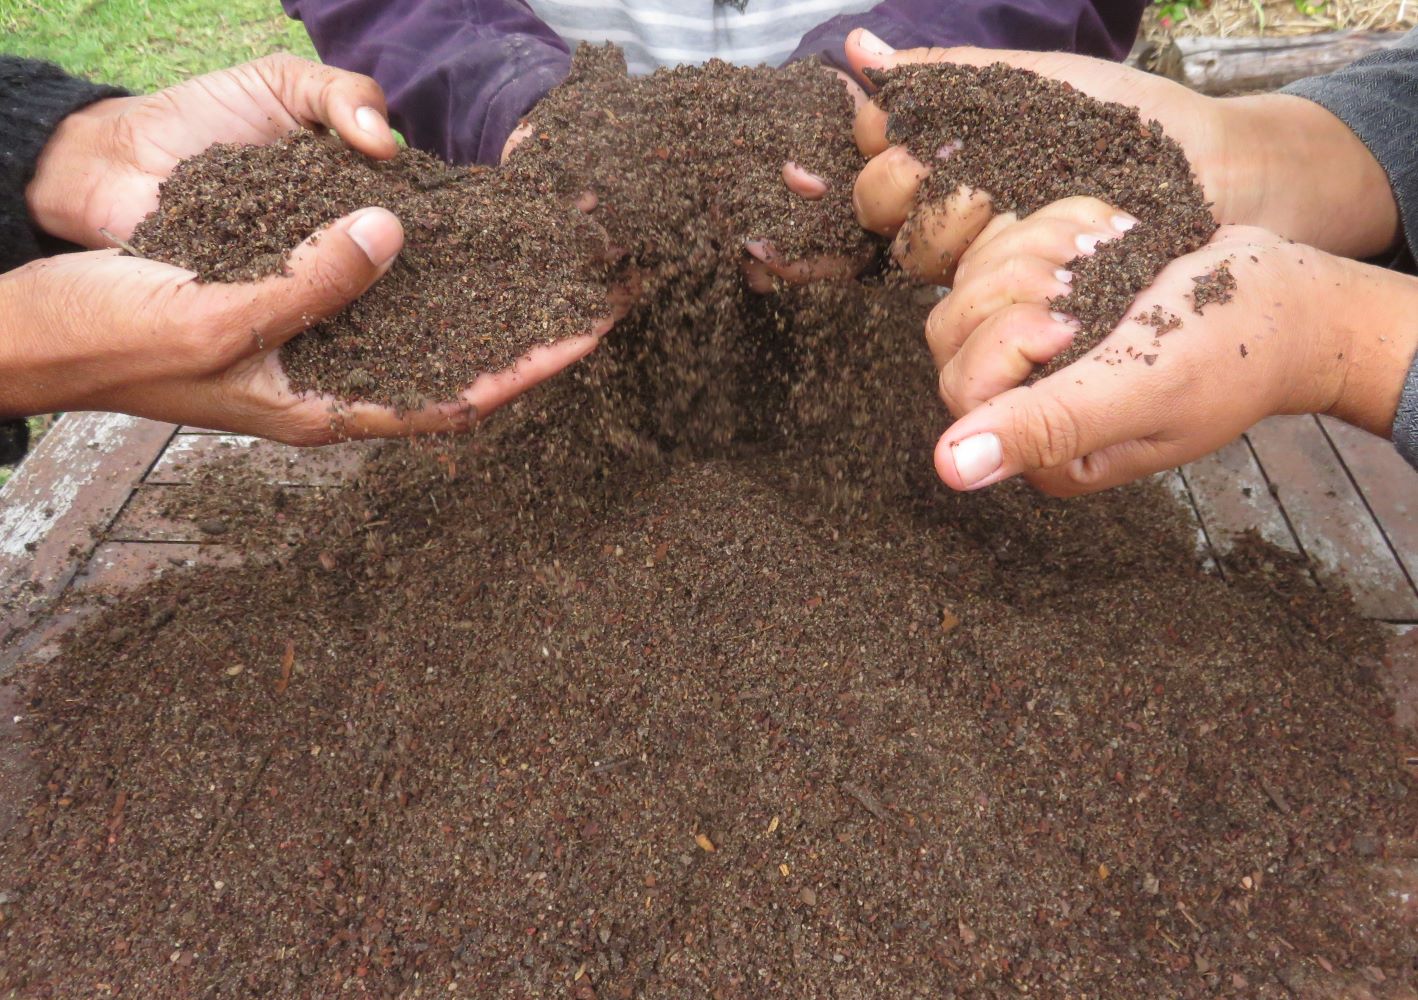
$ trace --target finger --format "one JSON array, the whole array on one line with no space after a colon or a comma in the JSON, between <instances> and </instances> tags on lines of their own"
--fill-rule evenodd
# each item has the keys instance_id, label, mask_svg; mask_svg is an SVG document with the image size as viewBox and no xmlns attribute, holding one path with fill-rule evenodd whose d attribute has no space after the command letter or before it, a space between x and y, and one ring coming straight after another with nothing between
<instances>
[{"instance_id":1,"label":"finger","mask_svg":"<svg viewBox=\"0 0 1418 1000\"><path fill-rule=\"evenodd\" d=\"M251 65L292 116L307 126L323 125L333 130L347 143L366 155L379 159L389 159L397 153L398 146L387 121L387 108L383 91L372 78L287 55L277 55L258 60Z\"/></svg>"},{"instance_id":2,"label":"finger","mask_svg":"<svg viewBox=\"0 0 1418 1000\"><path fill-rule=\"evenodd\" d=\"M908 219L894 237L891 254L905 272L922 281L939 284L946 284L960 259L973 241L985 228L994 215L991 199L983 192L961 186L943 202L923 207Z\"/></svg>"},{"instance_id":3,"label":"finger","mask_svg":"<svg viewBox=\"0 0 1418 1000\"><path fill-rule=\"evenodd\" d=\"M1055 497L1066 498L1093 493L1129 483L1184 464L1202 456L1206 451L1198 450L1193 454L1179 442L1143 438L1125 441L1077 459L1058 469L1029 476L1029 481L1040 490Z\"/></svg>"},{"instance_id":4,"label":"finger","mask_svg":"<svg viewBox=\"0 0 1418 1000\"><path fill-rule=\"evenodd\" d=\"M929 173L929 168L913 157L904 147L894 146L871 159L858 176L853 190L853 202L859 224L870 231L888 236L897 232L915 208L919 185Z\"/></svg>"},{"instance_id":5,"label":"finger","mask_svg":"<svg viewBox=\"0 0 1418 1000\"><path fill-rule=\"evenodd\" d=\"M1044 207L1013 225L997 226L993 223L972 243L962 259L956 278L958 284L970 281L999 267L1012 258L1025 257L1041 259L1060 269L1079 257L1092 255L1100 245L1119 238L1138 224L1136 219L1093 198L1070 198Z\"/></svg>"},{"instance_id":6,"label":"finger","mask_svg":"<svg viewBox=\"0 0 1418 1000\"><path fill-rule=\"evenodd\" d=\"M505 163L513 151L528 137L532 134L532 126L526 122L522 122L512 132L504 144L501 154L500 160Z\"/></svg>"},{"instance_id":7,"label":"finger","mask_svg":"<svg viewBox=\"0 0 1418 1000\"><path fill-rule=\"evenodd\" d=\"M854 112L860 110L869 103L869 98L863 88L863 82L856 79L850 74L838 69L832 69L831 72L841 80L852 103Z\"/></svg>"},{"instance_id":8,"label":"finger","mask_svg":"<svg viewBox=\"0 0 1418 1000\"><path fill-rule=\"evenodd\" d=\"M1013 305L994 315L976 329L940 370L938 386L942 400L953 415L961 417L988 401L1024 383L1038 365L1046 364L1063 351L1073 342L1078 331L1077 323L1038 304Z\"/></svg>"},{"instance_id":9,"label":"finger","mask_svg":"<svg viewBox=\"0 0 1418 1000\"><path fill-rule=\"evenodd\" d=\"M1172 406L1167 393L1146 393L1147 379L1129 378L1109 368L1112 378L1079 378L1076 364L1033 385L1012 389L973 409L949 428L935 447L935 470L953 490L976 490L1019 474L1032 474L1060 468L1084 456L1125 441L1149 437L1163 425L1165 408Z\"/></svg>"},{"instance_id":10,"label":"finger","mask_svg":"<svg viewBox=\"0 0 1418 1000\"><path fill-rule=\"evenodd\" d=\"M932 310L926 325L927 342L938 369L949 362L979 327L1016 304L1028 304L1035 313L1048 314L1047 302L1071 292L1071 275L1045 259L1033 257L1009 257L996 268L980 270L970 281L957 280L949 295Z\"/></svg>"},{"instance_id":11,"label":"finger","mask_svg":"<svg viewBox=\"0 0 1418 1000\"><path fill-rule=\"evenodd\" d=\"M773 274L763 262L750 256L741 263L741 267L747 288L756 294L763 295L773 292L776 286Z\"/></svg>"},{"instance_id":12,"label":"finger","mask_svg":"<svg viewBox=\"0 0 1418 1000\"><path fill-rule=\"evenodd\" d=\"M783 258L767 240L749 240L745 242L746 252L769 274L793 284L803 284L822 281L846 281L856 276L866 265L869 255L857 258L838 255L813 258L799 261L790 261ZM755 291L761 290L752 284L755 278L746 265L746 272Z\"/></svg>"},{"instance_id":13,"label":"finger","mask_svg":"<svg viewBox=\"0 0 1418 1000\"><path fill-rule=\"evenodd\" d=\"M521 359L511 369L482 377L460 395L460 401L474 408L479 419L589 354L599 344L601 337L612 327L612 321L608 319L597 326L590 334L572 338L536 348Z\"/></svg>"},{"instance_id":14,"label":"finger","mask_svg":"<svg viewBox=\"0 0 1418 1000\"><path fill-rule=\"evenodd\" d=\"M863 105L858 111L854 120L854 138L861 154L868 158L877 156L892 145L887 137L888 113L873 102Z\"/></svg>"},{"instance_id":15,"label":"finger","mask_svg":"<svg viewBox=\"0 0 1418 1000\"><path fill-rule=\"evenodd\" d=\"M808 200L819 200L827 194L828 186L825 180L794 162L788 161L783 165L782 174L785 184L795 193Z\"/></svg>"},{"instance_id":16,"label":"finger","mask_svg":"<svg viewBox=\"0 0 1418 1000\"><path fill-rule=\"evenodd\" d=\"M291 255L284 273L251 284L203 285L188 281L176 290L170 318L212 340L218 348L234 354L217 367L225 367L238 357L283 344L298 333L341 310L386 273L403 244L403 231L398 219L386 209L371 206L344 217L308 238Z\"/></svg>"}]
</instances>

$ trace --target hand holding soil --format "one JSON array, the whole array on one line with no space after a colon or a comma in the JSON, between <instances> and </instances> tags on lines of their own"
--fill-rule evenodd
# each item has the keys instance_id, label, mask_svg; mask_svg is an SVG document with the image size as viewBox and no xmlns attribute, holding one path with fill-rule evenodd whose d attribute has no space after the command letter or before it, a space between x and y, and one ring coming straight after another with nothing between
<instances>
[{"instance_id":1,"label":"hand holding soil","mask_svg":"<svg viewBox=\"0 0 1418 1000\"><path fill-rule=\"evenodd\" d=\"M1066 267L1084 246L1118 238L1125 216L1102 202L1083 198L1057 203L1017 223L998 218L977 238L960 263L956 285L927 321L928 338L940 366L939 394L957 420L940 440L935 453L937 472L954 489L978 489L1017 474L1056 497L1098 491L1192 461L1231 441L1262 418L1279 413L1328 413L1386 435L1418 334L1392 335L1418 305L1418 281L1330 255L1252 227L1223 227L1204 249L1169 264L1108 337L1064 369L1023 388L1037 365L1046 365L1069 350L1080 333L1079 323L1052 306L1074 280ZM1354 303L1372 304L1356 317Z\"/></svg>"}]
</instances>

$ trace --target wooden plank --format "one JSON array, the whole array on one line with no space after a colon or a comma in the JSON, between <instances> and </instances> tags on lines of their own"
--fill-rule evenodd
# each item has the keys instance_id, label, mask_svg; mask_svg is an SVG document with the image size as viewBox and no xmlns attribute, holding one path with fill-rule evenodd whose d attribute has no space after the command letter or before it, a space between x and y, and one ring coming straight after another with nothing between
<instances>
[{"instance_id":1,"label":"wooden plank","mask_svg":"<svg viewBox=\"0 0 1418 1000\"><path fill-rule=\"evenodd\" d=\"M1323 577L1337 578L1349 587L1361 612L1370 617L1392 621L1418 621L1418 597L1318 422L1309 415L1270 418L1254 427L1248 435L1261 466L1276 491L1277 498L1304 550Z\"/></svg>"},{"instance_id":2,"label":"wooden plank","mask_svg":"<svg viewBox=\"0 0 1418 1000\"><path fill-rule=\"evenodd\" d=\"M243 559L242 551L227 546L186 543L146 542L106 542L96 548L82 572L76 575L70 589L79 594L96 592L121 592L154 580L172 572L195 568L217 568L239 565Z\"/></svg>"},{"instance_id":3,"label":"wooden plank","mask_svg":"<svg viewBox=\"0 0 1418 1000\"><path fill-rule=\"evenodd\" d=\"M1147 65L1155 71L1203 93L1214 94L1273 90L1302 78L1332 72L1365 55L1397 45L1406 32L1380 32L1350 30L1298 36L1270 37L1179 37L1144 59Z\"/></svg>"},{"instance_id":4,"label":"wooden plank","mask_svg":"<svg viewBox=\"0 0 1418 1000\"><path fill-rule=\"evenodd\" d=\"M0 647L15 637L66 587L101 534L121 508L134 485L142 479L175 431L175 426L117 414L80 412L68 414L59 420L0 493Z\"/></svg>"},{"instance_id":5,"label":"wooden plank","mask_svg":"<svg viewBox=\"0 0 1418 1000\"><path fill-rule=\"evenodd\" d=\"M245 436L225 434L178 434L145 479L148 484L181 484L193 482L198 472L221 475L221 464L243 456L241 475L258 474L271 484L302 486L337 485L347 482L361 467L372 446L369 442L348 442L320 448L303 449Z\"/></svg>"},{"instance_id":6,"label":"wooden plank","mask_svg":"<svg viewBox=\"0 0 1418 1000\"><path fill-rule=\"evenodd\" d=\"M1418 582L1418 473L1398 452L1391 442L1333 418L1320 417L1321 425L1339 454L1399 561L1407 572L1410 582Z\"/></svg>"},{"instance_id":7,"label":"wooden plank","mask_svg":"<svg viewBox=\"0 0 1418 1000\"><path fill-rule=\"evenodd\" d=\"M1300 552L1299 545L1265 479L1245 437L1232 442L1216 452L1184 467L1182 473L1194 499L1202 522L1213 545L1223 555L1231 549L1235 536L1247 530L1254 530L1265 540L1287 551Z\"/></svg>"},{"instance_id":8,"label":"wooden plank","mask_svg":"<svg viewBox=\"0 0 1418 1000\"><path fill-rule=\"evenodd\" d=\"M1213 549L1193 498L1180 469L1173 469L1157 474L1158 482L1180 502L1196 526L1195 552L1208 572L1216 572L1218 567Z\"/></svg>"}]
</instances>

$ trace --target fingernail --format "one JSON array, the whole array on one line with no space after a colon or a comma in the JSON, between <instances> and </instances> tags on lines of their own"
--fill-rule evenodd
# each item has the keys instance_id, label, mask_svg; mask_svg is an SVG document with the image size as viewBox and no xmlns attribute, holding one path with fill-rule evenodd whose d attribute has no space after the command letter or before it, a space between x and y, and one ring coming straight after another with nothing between
<instances>
[{"instance_id":1,"label":"fingernail","mask_svg":"<svg viewBox=\"0 0 1418 1000\"><path fill-rule=\"evenodd\" d=\"M969 437L952 445L952 454L957 472L966 487L972 486L998 471L1002 463L1002 449L999 437L993 433L981 433Z\"/></svg>"},{"instance_id":2,"label":"fingernail","mask_svg":"<svg viewBox=\"0 0 1418 1000\"><path fill-rule=\"evenodd\" d=\"M896 51L894 48L867 29L861 29L858 38L858 44L860 48L870 54L880 57L888 57L894 55Z\"/></svg>"},{"instance_id":3,"label":"fingernail","mask_svg":"<svg viewBox=\"0 0 1418 1000\"><path fill-rule=\"evenodd\" d=\"M1120 214L1114 216L1111 221L1114 228L1120 233L1126 233L1133 229L1138 223L1138 220L1126 215Z\"/></svg>"},{"instance_id":4,"label":"fingernail","mask_svg":"<svg viewBox=\"0 0 1418 1000\"><path fill-rule=\"evenodd\" d=\"M962 140L953 140L938 148L935 155L938 160L944 161L949 159L964 148Z\"/></svg>"},{"instance_id":5,"label":"fingernail","mask_svg":"<svg viewBox=\"0 0 1418 1000\"><path fill-rule=\"evenodd\" d=\"M766 264L773 263L776 258L776 255L767 241L751 239L744 242L745 249L750 255Z\"/></svg>"},{"instance_id":6,"label":"fingernail","mask_svg":"<svg viewBox=\"0 0 1418 1000\"><path fill-rule=\"evenodd\" d=\"M365 254L372 264L381 268L390 262L397 253L402 243L402 229L396 217L386 209L374 207L362 210L346 230L350 238ZM393 226L388 222L393 219Z\"/></svg>"},{"instance_id":7,"label":"fingernail","mask_svg":"<svg viewBox=\"0 0 1418 1000\"><path fill-rule=\"evenodd\" d=\"M1112 235L1080 234L1075 239L1075 245L1080 252L1085 255L1093 254L1101 243L1112 239Z\"/></svg>"},{"instance_id":8,"label":"fingernail","mask_svg":"<svg viewBox=\"0 0 1418 1000\"><path fill-rule=\"evenodd\" d=\"M355 122L361 130L372 136L383 137L387 131L387 124L381 114L372 107L364 106L357 109L355 113Z\"/></svg>"},{"instance_id":9,"label":"fingernail","mask_svg":"<svg viewBox=\"0 0 1418 1000\"><path fill-rule=\"evenodd\" d=\"M1071 284L1075 278L1071 271L1064 269L1059 269L1054 272L1055 279L1062 283L1067 284Z\"/></svg>"},{"instance_id":10,"label":"fingernail","mask_svg":"<svg viewBox=\"0 0 1418 1000\"><path fill-rule=\"evenodd\" d=\"M1050 317L1057 323L1072 328L1076 328L1079 326L1078 322L1074 317L1059 311L1050 311Z\"/></svg>"}]
</instances>

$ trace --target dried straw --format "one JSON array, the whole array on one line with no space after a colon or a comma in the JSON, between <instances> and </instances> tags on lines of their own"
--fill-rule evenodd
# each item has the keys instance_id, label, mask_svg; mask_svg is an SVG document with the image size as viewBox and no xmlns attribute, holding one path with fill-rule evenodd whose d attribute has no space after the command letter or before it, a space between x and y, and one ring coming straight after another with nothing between
<instances>
[{"instance_id":1,"label":"dried straw","mask_svg":"<svg viewBox=\"0 0 1418 1000\"><path fill-rule=\"evenodd\" d=\"M1168 28L1161 25L1155 10L1149 13L1143 29L1149 40L1182 35L1223 36L1250 35L1298 35L1347 29L1389 31L1418 28L1418 0L1333 0L1313 5L1319 9L1312 15L1304 14L1292 0L1213 0L1206 9L1192 11L1186 19Z\"/></svg>"}]
</instances>

